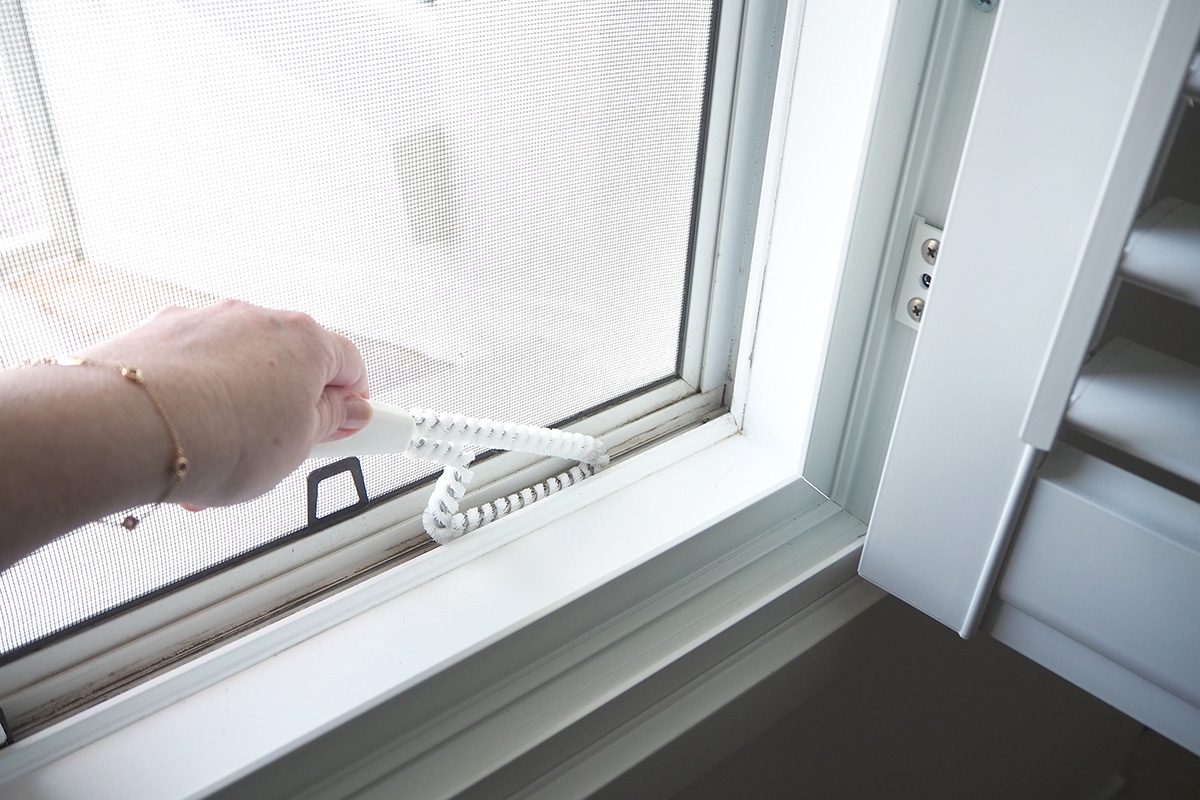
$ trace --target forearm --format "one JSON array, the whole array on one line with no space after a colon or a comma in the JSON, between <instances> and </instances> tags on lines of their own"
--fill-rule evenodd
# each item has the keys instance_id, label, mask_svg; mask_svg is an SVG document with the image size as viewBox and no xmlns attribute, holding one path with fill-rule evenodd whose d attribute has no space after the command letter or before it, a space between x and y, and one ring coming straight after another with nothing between
<instances>
[{"instance_id":1,"label":"forearm","mask_svg":"<svg viewBox=\"0 0 1200 800\"><path fill-rule=\"evenodd\" d=\"M0 511L3 515L3 533L0 537L0 570L61 534L91 520L159 499L173 482L168 469L175 454L167 429L144 391L110 367L68 367L47 365L0 372Z\"/></svg>"},{"instance_id":2,"label":"forearm","mask_svg":"<svg viewBox=\"0 0 1200 800\"><path fill-rule=\"evenodd\" d=\"M0 372L0 570L61 534L91 520L165 498L191 507L224 506L249 500L271 489L303 460L317 441L338 438L361 428L370 418L365 364L353 344L301 313L263 309L236 301L225 301L200 309L166 308L133 330L73 354L101 364L47 364ZM117 363L142 371L144 384L122 376ZM188 461L185 477L177 481L173 468L180 465L179 449Z\"/></svg>"}]
</instances>

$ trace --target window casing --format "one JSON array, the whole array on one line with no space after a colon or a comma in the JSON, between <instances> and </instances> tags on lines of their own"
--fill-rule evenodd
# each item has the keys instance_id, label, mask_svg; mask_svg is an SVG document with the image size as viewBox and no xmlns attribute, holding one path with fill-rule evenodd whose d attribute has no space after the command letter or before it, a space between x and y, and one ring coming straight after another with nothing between
<instances>
[{"instance_id":1,"label":"window casing","mask_svg":"<svg viewBox=\"0 0 1200 800\"><path fill-rule=\"evenodd\" d=\"M715 252L739 252L739 262L718 264L710 284L738 287L731 275L747 273L749 282L729 413L638 454L563 502L545 504L505 522L493 538L470 538L367 580L39 734L0 757L0 772L12 787L39 776L70 785L82 760L119 746L113 736L164 736L183 696L193 697L188 707L221 713L220 693L236 685L261 688L285 674L276 653L309 660L294 676L318 700L292 717L246 711L237 724L262 717L247 733L290 752L319 727L376 701L343 699L337 685L357 683L348 669L377 669L379 695L453 703L437 687L492 681L474 654L502 648L536 620L579 627L584 638L603 635L607 625L582 619L574 599L599 597L619 588L633 599L662 595L661 589L691 579L653 571L674 562L687 575L712 572L684 556L685 542L705 542L703 564L723 564L723 554L746 548L758 532L794 518L818 528L831 519L838 529L804 561L755 582L763 609L805 586L830 591L851 577L863 526L797 476L834 470L828 452L815 456L813 433L823 417L814 400L822 383L858 372L857 359L828 366L821 355L841 341L835 319L853 298L838 294L847 252L863 232L894 228L891 207L863 212L859 196L892 186L912 148L906 143L929 44L952 38L936 2L897 7L883 1L851 13L840 3L812 0L805 4L723 5L721 37L729 31L738 43L727 79L735 89ZM352 632L395 639L394 621L424 617L424 623L404 632L408 656L403 675L385 675L375 667L325 650L328 661L312 660L326 643ZM214 740L204 783L236 763L238 771L280 762L264 752ZM535 650L493 667L506 675L539 679L523 665L548 655ZM888 75L910 90L890 107L878 76ZM716 523L738 509L761 518L726 530ZM867 606L877 596L852 587L837 596ZM635 592L619 578L642 575L651 573ZM867 155L888 143L889 155L873 165ZM668 406L652 422L684 417ZM704 400L692 399L689 414L708 412ZM438 605L457 596L471 608ZM729 296L714 294L708 304L721 307ZM811 529L802 525L794 541L806 541ZM523 573L531 592L515 591ZM711 340L704 353L720 363ZM250 693L262 703L281 696ZM638 615L618 615L633 626ZM714 540L697 533L720 530ZM720 617L733 608L722 600Z\"/></svg>"}]
</instances>

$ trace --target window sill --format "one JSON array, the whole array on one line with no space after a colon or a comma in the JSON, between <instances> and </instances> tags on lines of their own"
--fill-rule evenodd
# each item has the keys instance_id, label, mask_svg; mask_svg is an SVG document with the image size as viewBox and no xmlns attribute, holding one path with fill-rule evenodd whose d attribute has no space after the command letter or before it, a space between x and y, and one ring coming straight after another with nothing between
<instances>
[{"instance_id":1,"label":"window sill","mask_svg":"<svg viewBox=\"0 0 1200 800\"><path fill-rule=\"evenodd\" d=\"M749 640L727 642L736 652L853 578L863 526L802 481L725 416L616 465L592 482L379 576L0 751L0 793L6 796L191 797L230 786L234 793L339 796L387 775L452 792L479 781L640 681L738 628ZM840 620L863 610L878 596L857 586Z\"/></svg>"}]
</instances>

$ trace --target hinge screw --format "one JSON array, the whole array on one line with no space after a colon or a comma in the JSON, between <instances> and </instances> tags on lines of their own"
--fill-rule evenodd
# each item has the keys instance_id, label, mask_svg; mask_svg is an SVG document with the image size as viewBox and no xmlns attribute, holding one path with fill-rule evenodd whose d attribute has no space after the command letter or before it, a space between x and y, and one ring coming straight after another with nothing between
<instances>
[{"instance_id":1,"label":"hinge screw","mask_svg":"<svg viewBox=\"0 0 1200 800\"><path fill-rule=\"evenodd\" d=\"M983 12L989 12L993 11L998 3L998 0L974 0L974 4L977 9Z\"/></svg>"},{"instance_id":2,"label":"hinge screw","mask_svg":"<svg viewBox=\"0 0 1200 800\"><path fill-rule=\"evenodd\" d=\"M907 310L910 317L915 321L919 323L921 319L925 305L925 301L920 298L912 298L907 305Z\"/></svg>"},{"instance_id":3,"label":"hinge screw","mask_svg":"<svg viewBox=\"0 0 1200 800\"><path fill-rule=\"evenodd\" d=\"M924 261L931 265L935 265L940 247L940 241L933 238L929 238L924 241L921 246L921 254Z\"/></svg>"}]
</instances>

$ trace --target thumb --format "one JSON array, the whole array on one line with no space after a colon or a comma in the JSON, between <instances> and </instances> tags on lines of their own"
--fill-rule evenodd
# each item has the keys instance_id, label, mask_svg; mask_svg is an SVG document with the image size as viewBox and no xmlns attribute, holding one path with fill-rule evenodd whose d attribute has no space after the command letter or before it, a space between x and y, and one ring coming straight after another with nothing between
<instances>
[{"instance_id":1,"label":"thumb","mask_svg":"<svg viewBox=\"0 0 1200 800\"><path fill-rule=\"evenodd\" d=\"M372 409L369 403L359 395L347 392L344 388L327 386L317 404L319 422L317 442L331 441L344 438L360 430L367 425L372 416Z\"/></svg>"}]
</instances>

